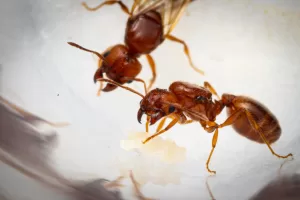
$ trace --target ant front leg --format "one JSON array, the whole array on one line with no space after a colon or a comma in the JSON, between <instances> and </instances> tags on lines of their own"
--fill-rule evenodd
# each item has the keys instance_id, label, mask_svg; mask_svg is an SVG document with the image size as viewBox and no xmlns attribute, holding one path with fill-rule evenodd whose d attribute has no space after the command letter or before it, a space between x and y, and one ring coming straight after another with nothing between
<instances>
[{"instance_id":1,"label":"ant front leg","mask_svg":"<svg viewBox=\"0 0 300 200\"><path fill-rule=\"evenodd\" d=\"M150 80L149 87L148 85L147 91L149 91L153 85L156 79L156 66L154 60L150 54L147 54L146 57L151 69L152 73L152 78Z\"/></svg>"},{"instance_id":2,"label":"ant front leg","mask_svg":"<svg viewBox=\"0 0 300 200\"><path fill-rule=\"evenodd\" d=\"M90 11L95 11L101 8L102 6L107 5L119 4L121 8L123 11L124 12L129 15L131 15L131 13L130 13L128 8L127 7L122 1L116 0L109 0L107 1L106 1L97 6L92 8L93 7L89 7L85 2L82 2L82 6L86 8L85 9L89 10Z\"/></svg>"},{"instance_id":3,"label":"ant front leg","mask_svg":"<svg viewBox=\"0 0 300 200\"><path fill-rule=\"evenodd\" d=\"M184 51L186 55L188 58L190 66L197 72L203 75L204 75L204 71L201 70L195 67L192 61L190 54L189 49L186 43L182 40L174 36L169 34L170 35L166 35L166 38L170 40L171 41L179 43L183 45L184 47Z\"/></svg>"},{"instance_id":4,"label":"ant front leg","mask_svg":"<svg viewBox=\"0 0 300 200\"><path fill-rule=\"evenodd\" d=\"M147 116L147 119L145 127L146 129L147 134L149 131L150 117L151 116Z\"/></svg>"},{"instance_id":5,"label":"ant front leg","mask_svg":"<svg viewBox=\"0 0 300 200\"><path fill-rule=\"evenodd\" d=\"M156 132L159 132L163 127L167 118L175 119L176 118L176 114L174 117L174 115L170 115L166 117L161 120L156 130ZM184 116L183 120L179 120L178 122L180 125L184 125L189 124L194 122L194 120L187 120Z\"/></svg>"},{"instance_id":6,"label":"ant front leg","mask_svg":"<svg viewBox=\"0 0 300 200\"><path fill-rule=\"evenodd\" d=\"M178 123L179 119L177 118L176 118L172 120L166 128L160 131L149 137L145 140L144 139L143 144L147 143L148 141L158 136L167 131L171 128L177 123Z\"/></svg>"}]
</instances>

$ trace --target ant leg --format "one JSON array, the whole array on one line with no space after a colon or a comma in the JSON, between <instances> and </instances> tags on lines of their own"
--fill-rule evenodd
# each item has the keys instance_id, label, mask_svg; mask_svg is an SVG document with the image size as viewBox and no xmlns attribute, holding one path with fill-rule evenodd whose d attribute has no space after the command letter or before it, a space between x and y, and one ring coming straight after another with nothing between
<instances>
[{"instance_id":1,"label":"ant leg","mask_svg":"<svg viewBox=\"0 0 300 200\"><path fill-rule=\"evenodd\" d=\"M148 134L149 130L150 116L147 116L147 119L145 127L146 125L146 131Z\"/></svg>"},{"instance_id":2,"label":"ant leg","mask_svg":"<svg viewBox=\"0 0 300 200\"><path fill-rule=\"evenodd\" d=\"M166 117L162 119L159 124L156 130L156 132L158 132L162 129L164 125L166 120L168 117Z\"/></svg>"},{"instance_id":3,"label":"ant leg","mask_svg":"<svg viewBox=\"0 0 300 200\"><path fill-rule=\"evenodd\" d=\"M194 122L194 120L188 120L183 123L180 124L183 125L189 124Z\"/></svg>"},{"instance_id":4,"label":"ant leg","mask_svg":"<svg viewBox=\"0 0 300 200\"><path fill-rule=\"evenodd\" d=\"M190 66L197 72L203 75L204 75L204 72L201 70L195 67L193 63L189 52L189 48L188 47L184 41L169 34L170 35L166 35L166 38L174 42L181 43L184 47L184 51L186 55L188 58Z\"/></svg>"},{"instance_id":5,"label":"ant leg","mask_svg":"<svg viewBox=\"0 0 300 200\"><path fill-rule=\"evenodd\" d=\"M218 128L220 128L231 125L243 114L247 114L246 115L251 125L258 133L262 139L268 147L270 151L271 151L273 155L277 156L279 158L286 158L293 155L290 152L288 155L282 156L274 152L274 151L267 140L264 135L264 133L258 125L252 116L252 115L249 111L244 108L238 110L229 117L228 117L226 121L218 126Z\"/></svg>"},{"instance_id":6,"label":"ant leg","mask_svg":"<svg viewBox=\"0 0 300 200\"><path fill-rule=\"evenodd\" d=\"M121 8L123 11L124 12L129 15L131 15L131 13L130 13L128 8L127 7L122 1L114 0L110 0L106 1L97 6L92 8L88 6L85 2L82 2L82 6L86 8L85 9L89 10L90 11L95 11L101 8L102 6L107 5L119 4Z\"/></svg>"},{"instance_id":7,"label":"ant leg","mask_svg":"<svg viewBox=\"0 0 300 200\"><path fill-rule=\"evenodd\" d=\"M205 81L204 83L204 87L208 89L210 92L216 96L218 96L216 97L220 100L221 99L214 88L212 87L210 83Z\"/></svg>"},{"instance_id":8,"label":"ant leg","mask_svg":"<svg viewBox=\"0 0 300 200\"><path fill-rule=\"evenodd\" d=\"M164 117L166 118L162 119L158 126L156 130L156 132L159 132L162 128L164 126L165 122L168 117ZM182 123L178 122L179 124L184 125L189 124L195 122L192 120L187 120ZM169 118L175 119L171 116Z\"/></svg>"},{"instance_id":9,"label":"ant leg","mask_svg":"<svg viewBox=\"0 0 300 200\"><path fill-rule=\"evenodd\" d=\"M258 126L251 113L245 109L244 111L246 114L249 121L252 126L258 133L264 142L265 142L269 149L272 153L274 155L279 158L287 158L291 156L292 157L293 157L292 153L290 153L284 156L277 154L272 148L267 140L264 135L264 133L259 126Z\"/></svg>"},{"instance_id":10,"label":"ant leg","mask_svg":"<svg viewBox=\"0 0 300 200\"><path fill-rule=\"evenodd\" d=\"M210 123L208 128L205 127L205 130L210 133L214 128L216 128L213 136L212 143L212 148L208 159L206 163L206 167L209 172L214 174L217 172L215 171L210 170L209 166L210 160L215 149L218 137L218 128L222 128L229 125L233 124L241 115L244 111L244 109L240 109L225 120L225 122L219 125L218 125L214 122ZM201 123L202 127L204 124Z\"/></svg>"},{"instance_id":11,"label":"ant leg","mask_svg":"<svg viewBox=\"0 0 300 200\"><path fill-rule=\"evenodd\" d=\"M215 174L216 174L216 171L214 171L210 170L209 165L211 158L217 143L218 137L218 129L216 129L214 135L213 134L212 144L212 148L206 163L206 167L209 172Z\"/></svg>"},{"instance_id":12,"label":"ant leg","mask_svg":"<svg viewBox=\"0 0 300 200\"><path fill-rule=\"evenodd\" d=\"M153 85L156 79L156 66L154 61L151 55L149 54L147 54L146 57L151 68L152 74L152 78L150 80L149 87L148 85L147 91L149 91Z\"/></svg>"},{"instance_id":13,"label":"ant leg","mask_svg":"<svg viewBox=\"0 0 300 200\"><path fill-rule=\"evenodd\" d=\"M147 143L148 141L165 132L174 126L179 120L176 118L172 120L166 128L160 131L149 137L145 140L144 139L143 144Z\"/></svg>"},{"instance_id":14,"label":"ant leg","mask_svg":"<svg viewBox=\"0 0 300 200\"><path fill-rule=\"evenodd\" d=\"M103 82L100 82L100 84L99 88L97 92L97 96L100 96L101 92L103 88Z\"/></svg>"}]
</instances>

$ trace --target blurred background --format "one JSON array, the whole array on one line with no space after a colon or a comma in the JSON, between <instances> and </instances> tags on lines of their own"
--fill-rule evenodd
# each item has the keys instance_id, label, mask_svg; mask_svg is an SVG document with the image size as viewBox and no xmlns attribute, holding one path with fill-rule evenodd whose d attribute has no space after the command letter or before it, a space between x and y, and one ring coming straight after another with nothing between
<instances>
[{"instance_id":1,"label":"blurred background","mask_svg":"<svg viewBox=\"0 0 300 200\"><path fill-rule=\"evenodd\" d=\"M219 94L226 93L249 96L263 103L277 116L283 132L281 138L272 146L278 154L294 153L294 160L285 162L272 155L266 145L257 144L238 135L230 126L220 130L218 144L211 161L211 169L216 170L218 175L210 177L205 167L206 160L211 149L212 134L208 134L196 123L184 126L177 125L147 147L142 147L139 143L144 136L145 127L137 122L136 115L139 107L140 97L120 89L110 93L102 93L100 97L96 96L99 85L93 83L93 76L97 66L97 58L89 53L81 51L68 45L69 41L75 42L87 48L102 52L107 48L118 43L123 43L127 17L118 6L108 6L96 12L89 12L83 8L79 0L0 0L0 47L1 96L14 104L47 121L56 122L68 122L70 126L55 128L23 117L9 125L9 120L17 118L8 111L2 108L1 121L1 149L13 155L25 165L38 168L41 173L59 177L76 182L101 178L113 180L131 170L142 185L142 191L145 196L157 199L212 199L206 183L206 179L215 199L249 199L263 187L279 176L300 173L299 151L300 139L299 113L300 69L300 2L296 0L196 0L190 5L174 30L172 34L182 39L189 45L192 58L196 66L205 71L205 76L198 75L190 68L182 47L178 44L166 41L151 54L156 61L158 77L154 87L167 88L174 81L179 80L201 85L208 80L216 89ZM44 186L21 174L4 163L0 163L0 198L13 200L64 199L75 199L72 195L66 195ZM13 131L35 134L49 149L44 151L40 143L25 143L24 134L12 134ZM151 70L144 56L140 58L143 68L139 77L148 81L151 77ZM131 183L127 178L121 190L124 198L133 199ZM142 85L133 82L130 87L143 92ZM96 6L103 0L87 0L88 5ZM220 123L226 119L226 111L216 119ZM24 157L35 153L44 153L32 159ZM23 128L16 128L19 123L30 129L29 133ZM127 0L123 2L130 7L133 0ZM8 141L11 135L17 136ZM156 130L152 127L151 134ZM7 144L15 147L10 149Z\"/></svg>"}]
</instances>

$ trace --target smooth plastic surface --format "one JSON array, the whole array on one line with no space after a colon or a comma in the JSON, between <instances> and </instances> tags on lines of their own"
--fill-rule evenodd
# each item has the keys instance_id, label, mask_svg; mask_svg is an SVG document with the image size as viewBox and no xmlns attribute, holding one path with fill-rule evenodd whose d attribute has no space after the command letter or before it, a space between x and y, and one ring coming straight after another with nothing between
<instances>
[{"instance_id":1,"label":"smooth plastic surface","mask_svg":"<svg viewBox=\"0 0 300 200\"><path fill-rule=\"evenodd\" d=\"M93 75L97 66L97 57L68 45L69 40L85 47L102 52L108 47L123 42L124 33L127 17L118 6L108 6L96 12L89 12L82 7L80 1L64 0L15 0L5 1L1 0L0 13L0 35L1 95L37 115L51 121L66 121L72 124L68 127L58 131L59 138L57 146L51 154L52 163L61 174L71 179L106 178L112 180L129 169L137 172L137 179L144 183L143 192L146 196L164 200L173 199L211 199L205 183L208 174L204 165L211 149L212 134L207 134L198 123L183 126L177 125L161 137L172 139L180 148L185 148L180 159L172 159L169 164L161 156L137 150L127 151L121 140L127 140L130 134L144 131L145 127L137 122L136 115L139 107L140 97L126 91L119 89L111 93L102 93L100 97L96 96L98 85L93 83ZM156 62L158 77L154 87L167 88L174 81L180 80L202 85L204 81L209 81L220 95L224 93L247 95L258 100L268 107L277 117L282 128L282 136L273 146L275 151L280 154L294 153L294 160L283 165L281 173L300 173L299 159L300 129L299 123L300 99L300 2L296 0L283 1L271 0L260 1L238 0L197 0L188 7L188 13L183 16L173 33L188 43L194 64L206 72L204 77L191 70L181 45L167 41L158 48L152 55ZM210 165L218 173L213 177L209 177L208 181L214 197L219 200L248 199L262 187L277 176L279 168L284 161L274 157L265 145L257 144L240 136L230 126L219 130L219 140ZM26 179L0 163L0 184L0 189L10 194L13 199L64 199L57 194L43 189L35 183ZM142 57L143 70L139 77L149 81L151 74L146 58ZM142 84L132 82L129 86L143 92ZM216 121L221 123L227 118L224 111ZM102 1L88 0L89 5L97 5ZM133 1L124 1L129 7ZM170 151L170 156L174 155L174 151ZM153 134L156 128L151 128ZM125 192L130 197L130 191Z\"/></svg>"}]
</instances>

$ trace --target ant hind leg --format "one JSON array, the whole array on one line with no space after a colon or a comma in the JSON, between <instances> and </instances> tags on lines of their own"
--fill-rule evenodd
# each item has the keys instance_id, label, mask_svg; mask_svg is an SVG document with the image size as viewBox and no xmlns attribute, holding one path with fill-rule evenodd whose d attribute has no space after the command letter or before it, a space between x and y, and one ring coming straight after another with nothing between
<instances>
[{"instance_id":1,"label":"ant hind leg","mask_svg":"<svg viewBox=\"0 0 300 200\"><path fill-rule=\"evenodd\" d=\"M179 43L183 45L184 47L184 51L186 55L188 58L190 66L197 72L203 75L204 75L204 71L200 70L201 69L196 68L192 61L190 54L189 49L186 43L182 40L172 35L168 34L167 36L166 34L166 38L170 40L171 41Z\"/></svg>"},{"instance_id":2,"label":"ant hind leg","mask_svg":"<svg viewBox=\"0 0 300 200\"><path fill-rule=\"evenodd\" d=\"M287 158L291 156L292 157L293 157L292 153L290 153L286 155L283 156L276 153L270 145L266 138L265 139L264 133L258 125L252 116L252 114L248 111L245 109L244 111L246 114L249 121L251 125L258 133L262 139L268 147L272 154L279 158Z\"/></svg>"}]
</instances>

